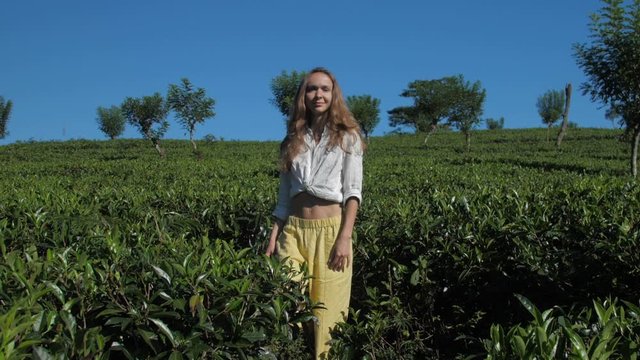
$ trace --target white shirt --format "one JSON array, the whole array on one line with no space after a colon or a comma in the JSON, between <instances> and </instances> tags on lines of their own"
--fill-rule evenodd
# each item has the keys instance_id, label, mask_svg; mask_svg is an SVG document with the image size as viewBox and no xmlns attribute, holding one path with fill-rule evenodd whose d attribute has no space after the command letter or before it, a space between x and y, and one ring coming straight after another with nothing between
<instances>
[{"instance_id":1,"label":"white shirt","mask_svg":"<svg viewBox=\"0 0 640 360\"><path fill-rule=\"evenodd\" d=\"M311 129L307 128L302 151L296 157L292 162L290 172L280 172L280 182L277 206L273 212L274 217L284 220L289 216L291 198L302 192L306 192L316 197L344 205L349 198L354 197L361 203L362 177L362 144L359 136L347 133L343 138L344 149L339 146L328 148L329 135L327 128L323 131L320 141L316 144Z\"/></svg>"}]
</instances>

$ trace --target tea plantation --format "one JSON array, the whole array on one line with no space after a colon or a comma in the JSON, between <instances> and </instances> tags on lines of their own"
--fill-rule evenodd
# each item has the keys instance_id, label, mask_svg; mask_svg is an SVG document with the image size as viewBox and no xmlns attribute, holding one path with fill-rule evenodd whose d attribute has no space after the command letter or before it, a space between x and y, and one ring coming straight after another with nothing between
<instances>
[{"instance_id":1,"label":"tea plantation","mask_svg":"<svg viewBox=\"0 0 640 360\"><path fill-rule=\"evenodd\" d=\"M462 134L447 131L433 134L425 147L421 136L403 135L373 138L365 155L364 198L356 226L354 274L350 319L334 331L333 359L636 359L640 340L640 184L628 176L629 146L619 141L620 130L571 129L560 149L545 141L546 129L477 131L467 152ZM0 147L0 359L132 358L285 359L310 359L299 324L310 320L313 306L289 269L261 254L270 226L278 182L276 142L200 142L198 156L193 155L188 141L164 140L167 156L161 159L149 143L142 140L80 141L18 143Z\"/></svg>"}]
</instances>

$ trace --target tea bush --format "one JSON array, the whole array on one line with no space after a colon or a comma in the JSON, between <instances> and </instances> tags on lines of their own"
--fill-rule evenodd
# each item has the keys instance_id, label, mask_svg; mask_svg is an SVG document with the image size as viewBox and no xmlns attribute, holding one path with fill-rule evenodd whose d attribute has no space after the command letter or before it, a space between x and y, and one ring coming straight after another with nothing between
<instances>
[{"instance_id":1,"label":"tea bush","mask_svg":"<svg viewBox=\"0 0 640 360\"><path fill-rule=\"evenodd\" d=\"M517 297L534 318L524 327L517 325L510 328L507 332L499 325L492 325L489 339L483 340L488 354L486 358L491 360L510 359L637 359L639 350L640 336L640 307L624 301L621 306L617 300L593 301L593 308L583 308L576 314L565 314L561 308L552 308L541 313L536 306L523 296Z\"/></svg>"},{"instance_id":2,"label":"tea bush","mask_svg":"<svg viewBox=\"0 0 640 360\"><path fill-rule=\"evenodd\" d=\"M24 143L0 147L0 210L0 327L0 353L6 357L161 358L304 358L309 357L299 324L311 318L312 304L284 265L260 255L270 227L277 187L277 142L200 142L201 157L193 157L188 141L164 141L168 156L162 160L141 140ZM465 150L462 136L454 132L435 133L424 148L421 136L406 135L372 138L365 160L364 198L356 226L351 318L334 330L333 358L412 359L496 356L488 342L499 340L502 348L513 340L485 339L499 327L511 330L531 317L514 295L520 294L542 308L585 314L595 299L620 299L615 306L638 304L639 294L640 187L627 176L626 146L618 141L619 131L584 129L572 130L559 150L546 143L544 130L478 131L470 152ZM525 327L517 336L528 337Z\"/></svg>"}]
</instances>

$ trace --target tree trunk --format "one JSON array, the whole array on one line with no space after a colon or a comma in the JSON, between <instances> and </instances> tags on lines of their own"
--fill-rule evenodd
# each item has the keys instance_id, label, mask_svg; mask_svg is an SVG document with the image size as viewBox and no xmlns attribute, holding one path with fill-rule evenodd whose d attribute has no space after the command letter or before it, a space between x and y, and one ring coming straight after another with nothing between
<instances>
[{"instance_id":1,"label":"tree trunk","mask_svg":"<svg viewBox=\"0 0 640 360\"><path fill-rule=\"evenodd\" d=\"M165 154L163 149L161 147L159 141L159 139L155 137L149 132L147 132L147 136L152 142L156 150L162 158Z\"/></svg>"},{"instance_id":2,"label":"tree trunk","mask_svg":"<svg viewBox=\"0 0 640 360\"><path fill-rule=\"evenodd\" d=\"M469 131L466 131L465 133L464 131L466 143L466 147L467 153L470 149L470 147L471 135Z\"/></svg>"},{"instance_id":3,"label":"tree trunk","mask_svg":"<svg viewBox=\"0 0 640 360\"><path fill-rule=\"evenodd\" d=\"M154 139L153 141L156 149L160 156L163 157L165 156L165 152L164 151L160 146L158 139Z\"/></svg>"},{"instance_id":4,"label":"tree trunk","mask_svg":"<svg viewBox=\"0 0 640 360\"><path fill-rule=\"evenodd\" d=\"M640 140L640 125L636 125L634 129L633 130L632 147L631 166L631 172L633 177L636 178L637 176L637 163L638 147Z\"/></svg>"},{"instance_id":5,"label":"tree trunk","mask_svg":"<svg viewBox=\"0 0 640 360\"><path fill-rule=\"evenodd\" d=\"M190 141L192 145L194 153L197 152L197 146L193 138L193 130L191 130L190 133Z\"/></svg>"},{"instance_id":6,"label":"tree trunk","mask_svg":"<svg viewBox=\"0 0 640 360\"><path fill-rule=\"evenodd\" d=\"M570 105L572 89L571 82L565 86L565 106L564 111L562 115L563 119L562 125L557 137L556 146L559 147L566 133L568 126L568 117Z\"/></svg>"},{"instance_id":7,"label":"tree trunk","mask_svg":"<svg viewBox=\"0 0 640 360\"><path fill-rule=\"evenodd\" d=\"M547 130L546 142L548 143L550 139L550 130L552 125L553 124L549 123Z\"/></svg>"},{"instance_id":8,"label":"tree trunk","mask_svg":"<svg viewBox=\"0 0 640 360\"><path fill-rule=\"evenodd\" d=\"M427 146L426 145L428 140L431 134L435 132L437 128L437 124L432 124L424 140L423 145Z\"/></svg>"}]
</instances>

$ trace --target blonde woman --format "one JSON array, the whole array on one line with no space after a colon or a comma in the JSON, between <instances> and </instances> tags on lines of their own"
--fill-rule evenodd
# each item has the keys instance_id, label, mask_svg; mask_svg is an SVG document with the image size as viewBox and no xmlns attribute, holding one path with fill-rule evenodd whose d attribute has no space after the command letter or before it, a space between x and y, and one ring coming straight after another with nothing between
<instances>
[{"instance_id":1,"label":"blonde woman","mask_svg":"<svg viewBox=\"0 0 640 360\"><path fill-rule=\"evenodd\" d=\"M330 329L347 317L350 298L353 256L352 245L352 235L357 212L362 198L362 157L364 146L358 124L350 113L335 77L325 68L315 68L309 72L299 86L288 124L287 134L281 145L280 164L280 181L278 203L273 213L275 220L266 251L267 256L274 254L281 258L287 258L297 267L307 262L310 275L309 293L312 300L323 303L325 309L317 309L314 314L317 319L313 327L316 359L324 357L329 349Z\"/></svg>"}]
</instances>

